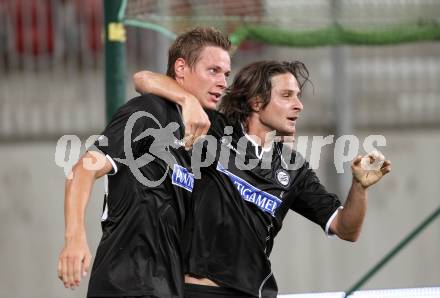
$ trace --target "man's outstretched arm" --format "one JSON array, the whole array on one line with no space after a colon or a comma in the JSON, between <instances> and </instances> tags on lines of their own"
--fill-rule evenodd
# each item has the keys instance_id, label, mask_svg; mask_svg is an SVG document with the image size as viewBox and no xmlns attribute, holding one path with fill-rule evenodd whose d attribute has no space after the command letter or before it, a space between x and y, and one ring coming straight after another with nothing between
<instances>
[{"instance_id":1,"label":"man's outstretched arm","mask_svg":"<svg viewBox=\"0 0 440 298\"><path fill-rule=\"evenodd\" d=\"M340 210L330 225L330 231L335 234L340 238L349 241L356 241L360 234L362 225L364 220L367 207L367 188L376 183L385 175L391 171L391 162L384 159L383 155L377 152L373 152L363 157L359 156L353 161L351 166L353 177L353 181L343 209Z\"/></svg>"},{"instance_id":2,"label":"man's outstretched arm","mask_svg":"<svg viewBox=\"0 0 440 298\"><path fill-rule=\"evenodd\" d=\"M60 255L58 265L58 276L66 288L71 287L79 286L82 276L86 275L90 267L91 256L87 241L85 227L85 212L92 188L95 180L112 171L112 165L104 155L95 151L89 151L76 163L72 170L72 176L66 179L65 188L65 203L64 207L65 219L65 243Z\"/></svg>"},{"instance_id":3,"label":"man's outstretched arm","mask_svg":"<svg viewBox=\"0 0 440 298\"><path fill-rule=\"evenodd\" d=\"M151 93L160 96L182 106L182 115L185 128L185 147L190 148L197 138L207 134L210 126L210 121L199 101L195 96L185 90L173 79L167 76L149 71L141 71L134 74L133 80L136 91L142 94Z\"/></svg>"}]
</instances>

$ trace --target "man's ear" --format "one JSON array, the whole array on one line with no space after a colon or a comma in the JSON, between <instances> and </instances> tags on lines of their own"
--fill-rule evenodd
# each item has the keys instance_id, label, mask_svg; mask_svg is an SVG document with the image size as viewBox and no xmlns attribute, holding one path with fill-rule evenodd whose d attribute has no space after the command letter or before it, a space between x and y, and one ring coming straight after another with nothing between
<instances>
[{"instance_id":1,"label":"man's ear","mask_svg":"<svg viewBox=\"0 0 440 298\"><path fill-rule=\"evenodd\" d=\"M174 66L176 78L177 80L178 78L183 79L184 77L184 71L187 66L186 61L182 58L178 58L175 62Z\"/></svg>"},{"instance_id":2,"label":"man's ear","mask_svg":"<svg viewBox=\"0 0 440 298\"><path fill-rule=\"evenodd\" d=\"M250 100L250 106L252 111L257 113L261 111L263 104L261 99L260 96L256 96Z\"/></svg>"}]
</instances>

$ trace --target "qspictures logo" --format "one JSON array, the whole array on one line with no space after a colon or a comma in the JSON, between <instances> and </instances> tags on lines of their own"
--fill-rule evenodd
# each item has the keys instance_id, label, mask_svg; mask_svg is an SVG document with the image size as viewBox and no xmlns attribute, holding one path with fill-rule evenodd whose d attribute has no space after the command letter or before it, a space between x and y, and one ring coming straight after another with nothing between
<instances>
[{"instance_id":1,"label":"qspictures logo","mask_svg":"<svg viewBox=\"0 0 440 298\"><path fill-rule=\"evenodd\" d=\"M139 182L148 187L154 187L162 184L171 170L179 169L180 179L187 179L189 174L193 179L199 179L201 175L201 168L210 166L216 161L216 157L226 171L230 162L231 150L235 155L234 163L238 169L251 170L258 166L263 169L271 169L275 147L273 143L278 140L274 132L266 134L266 139L260 142L273 149L260 158L244 158L250 139L244 135L232 145L232 136L233 129L230 125L224 128L224 136L217 138L211 135L205 136L194 144L190 156L192 173L183 170L176 160L171 149L177 149L184 146L184 140L177 139L174 133L180 128L178 123L172 122L165 127L150 113L143 111L138 111L130 116L124 128L122 149L125 157L106 156L108 160L112 162L113 168L117 167L116 162L127 166ZM282 159L283 170L276 173L276 178L281 185L289 184L287 171L299 169L306 161L303 157L309 152L309 169L319 169L322 152L325 147L334 143L333 162L337 173L344 173L344 164L354 159L359 153L362 141L354 135L343 135L335 140L333 135L326 136L299 136L295 142L296 148L294 149L293 143L285 144L280 152ZM57 142L55 153L55 163L62 168L67 179L72 179L72 168L79 160L82 143L77 135L64 135ZM103 135L92 135L84 143L86 150L96 157L103 153L94 144L101 148L116 144L109 144L112 140ZM386 138L381 135L369 135L362 142L362 146L365 152L379 151L376 147L386 147ZM145 175L140 169L157 160L164 162L167 166L165 171L153 179ZM105 165L106 159L98 158L94 161L90 158L83 158L83 167L90 170L99 170ZM133 129L137 121L151 121L158 127L154 128L148 128L132 139ZM133 152L134 146L138 146L146 137L150 140L148 148L142 148L142 156L135 158ZM377 170L382 166L381 162L371 163L363 162L362 167L367 170ZM192 183L188 180L186 186L187 188ZM254 141L259 138L253 135ZM205 151L210 154L201 154Z\"/></svg>"}]
</instances>

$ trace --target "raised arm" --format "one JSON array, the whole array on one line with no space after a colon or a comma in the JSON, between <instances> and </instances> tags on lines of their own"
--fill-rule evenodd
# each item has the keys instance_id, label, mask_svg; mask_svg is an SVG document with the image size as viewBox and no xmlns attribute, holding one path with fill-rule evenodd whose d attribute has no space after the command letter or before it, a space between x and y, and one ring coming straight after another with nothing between
<instances>
[{"instance_id":1,"label":"raised arm","mask_svg":"<svg viewBox=\"0 0 440 298\"><path fill-rule=\"evenodd\" d=\"M367 205L367 188L376 183L385 175L391 171L391 164L389 160L385 160L383 155L377 152L372 152L365 156L359 156L352 162L351 169L352 167L353 180L352 185L343 208L338 213L330 226L330 231L342 239L355 242L358 239L365 216Z\"/></svg>"},{"instance_id":2,"label":"raised arm","mask_svg":"<svg viewBox=\"0 0 440 298\"><path fill-rule=\"evenodd\" d=\"M160 96L173 102L181 106L182 110L183 121L185 128L185 147L190 148L197 138L201 136L206 135L210 126L210 122L208 117L198 99L193 95L184 90L175 80L167 76L149 71L141 71L134 74L133 79L135 90L141 94L150 93Z\"/></svg>"},{"instance_id":3,"label":"raised arm","mask_svg":"<svg viewBox=\"0 0 440 298\"><path fill-rule=\"evenodd\" d=\"M75 165L72 170L72 176L67 179L65 185L65 203L64 207L65 219L65 243L60 255L58 263L58 276L66 288L73 288L79 286L82 276L86 275L90 267L91 256L87 241L85 227L85 214L86 208L90 195L95 180L110 172L113 169L111 164L104 155L95 151L90 151L85 154Z\"/></svg>"}]
</instances>

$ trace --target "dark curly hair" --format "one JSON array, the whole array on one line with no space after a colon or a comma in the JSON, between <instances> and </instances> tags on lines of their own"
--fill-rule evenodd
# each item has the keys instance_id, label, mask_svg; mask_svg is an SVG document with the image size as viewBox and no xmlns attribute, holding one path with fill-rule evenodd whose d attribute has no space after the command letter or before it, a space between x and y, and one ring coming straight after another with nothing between
<instances>
[{"instance_id":1,"label":"dark curly hair","mask_svg":"<svg viewBox=\"0 0 440 298\"><path fill-rule=\"evenodd\" d=\"M301 91L305 83L309 81L309 73L306 67L302 62L296 61L289 62L269 61L260 61L248 65L241 69L235 77L231 86L227 89L226 93L221 102L218 110L225 115L227 119L233 122L245 123L246 120L250 115L252 111L251 106L251 100L258 97L262 100L262 108L266 107L270 100L272 87L271 81L272 77L280 74L291 73L297 80Z\"/></svg>"}]
</instances>

